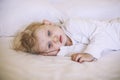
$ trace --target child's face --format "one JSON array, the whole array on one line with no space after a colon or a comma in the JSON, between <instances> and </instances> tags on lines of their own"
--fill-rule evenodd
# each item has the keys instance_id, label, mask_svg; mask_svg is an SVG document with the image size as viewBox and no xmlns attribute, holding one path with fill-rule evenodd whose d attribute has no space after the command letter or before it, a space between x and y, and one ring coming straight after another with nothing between
<instances>
[{"instance_id":1,"label":"child's face","mask_svg":"<svg viewBox=\"0 0 120 80\"><path fill-rule=\"evenodd\" d=\"M46 24L46 25L41 26L41 28L37 30L36 36L37 36L39 51L44 53L43 54L43 55L52 56L56 56L61 46L62 46L66 45L67 41L67 37L61 28L55 25Z\"/></svg>"}]
</instances>

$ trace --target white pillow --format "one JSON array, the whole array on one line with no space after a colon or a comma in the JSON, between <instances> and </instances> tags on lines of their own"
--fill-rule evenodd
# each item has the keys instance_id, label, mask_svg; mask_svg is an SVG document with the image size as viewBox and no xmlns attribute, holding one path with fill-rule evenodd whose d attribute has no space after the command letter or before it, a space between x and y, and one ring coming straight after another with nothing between
<instances>
[{"instance_id":1,"label":"white pillow","mask_svg":"<svg viewBox=\"0 0 120 80\"><path fill-rule=\"evenodd\" d=\"M49 19L47 20L55 21L55 22L59 20L57 19L61 19L65 17L65 16L48 2L44 0L2 0L0 3L0 11L1 9L0 14L0 36L14 36L18 30L25 27L23 26L25 26L31 23L31 22L40 21L44 19Z\"/></svg>"},{"instance_id":2,"label":"white pillow","mask_svg":"<svg viewBox=\"0 0 120 80\"><path fill-rule=\"evenodd\" d=\"M80 17L84 18L97 19L102 20L106 19L110 19L118 17L120 17L120 0L49 0L47 0L51 2L52 1L53 5L58 8L64 12L70 17Z\"/></svg>"}]
</instances>

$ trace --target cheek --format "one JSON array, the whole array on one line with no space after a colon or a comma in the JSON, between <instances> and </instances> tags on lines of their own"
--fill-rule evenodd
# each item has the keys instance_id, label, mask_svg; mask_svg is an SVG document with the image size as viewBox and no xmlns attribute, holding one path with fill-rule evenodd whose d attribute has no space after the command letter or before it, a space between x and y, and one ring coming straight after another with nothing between
<instances>
[{"instance_id":1,"label":"cheek","mask_svg":"<svg viewBox=\"0 0 120 80\"><path fill-rule=\"evenodd\" d=\"M62 45L63 44L58 43L56 44L54 44L53 49L54 50L59 50Z\"/></svg>"},{"instance_id":2,"label":"cheek","mask_svg":"<svg viewBox=\"0 0 120 80\"><path fill-rule=\"evenodd\" d=\"M57 56L58 51L53 51L55 52L50 52L49 51L48 56Z\"/></svg>"}]
</instances>

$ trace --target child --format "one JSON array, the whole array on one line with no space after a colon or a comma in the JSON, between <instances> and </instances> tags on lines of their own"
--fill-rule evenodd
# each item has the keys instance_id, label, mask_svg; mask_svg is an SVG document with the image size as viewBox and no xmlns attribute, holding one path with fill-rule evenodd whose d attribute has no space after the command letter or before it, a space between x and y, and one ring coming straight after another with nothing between
<instances>
[{"instance_id":1,"label":"child","mask_svg":"<svg viewBox=\"0 0 120 80\"><path fill-rule=\"evenodd\" d=\"M66 21L60 24L56 24L52 22L44 19L42 23L33 23L28 26L24 31L17 35L15 39L14 40L14 49L18 51L24 51L26 52L39 54L47 56L71 56L71 59L74 61L82 63L83 62L91 62L95 60L101 56L101 52L102 53L107 50L119 50L120 48L120 23L118 22L110 22L89 20L79 19L69 19L71 20L66 20Z\"/></svg>"}]
</instances>

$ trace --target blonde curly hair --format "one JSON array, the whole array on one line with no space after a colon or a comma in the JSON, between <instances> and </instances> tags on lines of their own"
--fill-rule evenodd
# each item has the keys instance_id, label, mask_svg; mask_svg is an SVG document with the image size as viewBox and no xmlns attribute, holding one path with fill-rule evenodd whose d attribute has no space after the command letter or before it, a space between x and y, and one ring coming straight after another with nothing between
<instances>
[{"instance_id":1,"label":"blonde curly hair","mask_svg":"<svg viewBox=\"0 0 120 80\"><path fill-rule=\"evenodd\" d=\"M27 28L23 31L17 34L13 41L13 46L14 50L18 51L22 51L30 53L34 53L38 54L39 52L36 47L38 46L36 46L37 42L36 44L37 40L36 42L37 39L35 33L36 30L40 28L40 26L45 25L43 23L37 22L35 23L33 23L27 26Z\"/></svg>"}]
</instances>

